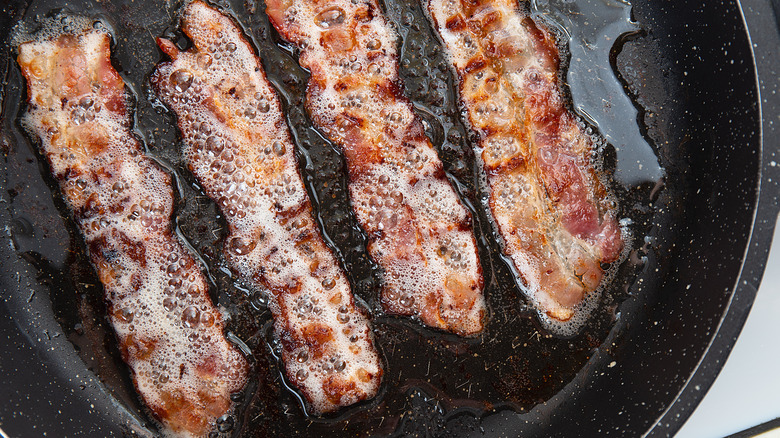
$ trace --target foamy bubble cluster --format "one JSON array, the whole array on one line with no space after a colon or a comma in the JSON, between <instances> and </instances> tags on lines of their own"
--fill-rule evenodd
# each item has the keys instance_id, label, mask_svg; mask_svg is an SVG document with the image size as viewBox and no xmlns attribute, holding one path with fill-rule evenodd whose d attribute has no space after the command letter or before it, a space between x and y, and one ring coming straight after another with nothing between
<instances>
[{"instance_id":1,"label":"foamy bubble cluster","mask_svg":"<svg viewBox=\"0 0 780 438\"><path fill-rule=\"evenodd\" d=\"M226 217L230 231L225 243L226 257L231 267L248 283L268 293L268 306L274 317L274 333L280 346L285 373L290 383L302 393L315 413L324 413L373 397L378 390L382 371L366 316L354 303L349 284L332 253L323 240L316 225L294 153L295 148L285 122L280 103L251 47L232 20L201 2L196 0L185 8L182 18L183 31L192 39L193 48L183 53L167 40L159 40L161 48L172 57L172 62L159 64L151 80L159 96L176 113L183 138L183 152L190 168L210 197L216 200ZM339 19L336 10L322 22L335 24Z\"/></svg>"},{"instance_id":2,"label":"foamy bubble cluster","mask_svg":"<svg viewBox=\"0 0 780 438\"><path fill-rule=\"evenodd\" d=\"M109 35L102 31L83 27L77 33L61 33L63 21L56 20L56 30L46 29L32 41L20 43L18 60L29 86L29 107L22 123L41 140L41 148L86 241L91 260L104 287L112 325L116 332L123 358L130 366L136 387L147 405L170 433L180 436L204 436L218 417L229 414L232 407L230 395L245 386L247 366L245 360L224 337L221 314L210 300L204 276L192 256L172 234L170 224L173 196L170 177L142 152L141 145L131 132L124 83L110 64ZM70 29L82 20L72 19L68 25Z\"/></svg>"},{"instance_id":3,"label":"foamy bubble cluster","mask_svg":"<svg viewBox=\"0 0 780 438\"><path fill-rule=\"evenodd\" d=\"M596 304L604 275L601 264L617 260L624 245L624 237L615 222L615 202L595 173L591 159L594 149L592 134L581 127L564 106L557 84L557 52L551 36L518 11L515 2L503 1L481 5L449 0L427 0L427 6L431 17L444 42L450 62L458 72L460 93L471 127L481 135L476 150L490 194L488 204L494 225L501 236L504 252L511 259L517 278L523 282L523 290L536 307L545 326L562 336L573 335L580 329Z\"/></svg>"},{"instance_id":4,"label":"foamy bubble cluster","mask_svg":"<svg viewBox=\"0 0 780 438\"><path fill-rule=\"evenodd\" d=\"M397 67L396 34L382 15L382 10L375 1L336 1L323 4L305 0L269 1L267 13L279 32L301 49L300 64L312 71L307 104L312 118L320 129L344 150L350 174L350 194L357 219L369 236L369 254L384 269L383 307L390 313L418 316L426 325L470 336L482 330L485 311L480 264L468 214L444 175L441 163L410 103L401 93Z\"/></svg>"}]
</instances>

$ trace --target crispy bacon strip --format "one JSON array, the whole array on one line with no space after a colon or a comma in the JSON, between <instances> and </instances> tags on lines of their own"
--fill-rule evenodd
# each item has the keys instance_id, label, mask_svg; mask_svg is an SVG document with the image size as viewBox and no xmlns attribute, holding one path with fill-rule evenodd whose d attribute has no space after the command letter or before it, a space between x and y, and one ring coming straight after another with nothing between
<instances>
[{"instance_id":1,"label":"crispy bacon strip","mask_svg":"<svg viewBox=\"0 0 780 438\"><path fill-rule=\"evenodd\" d=\"M199 0L185 7L182 17L182 29L192 41L193 47L185 52L180 52L172 42L158 39L159 46L173 61L158 66L151 79L159 97L176 112L183 139L183 152L189 166L211 198L217 201L227 220L230 232L226 245L226 256L231 266L242 278L255 287L269 291L269 306L273 313L275 334L281 345L281 354L287 378L306 397L314 413L324 413L373 397L380 384L382 370L366 315L355 305L349 284L331 251L320 236L294 153L294 147L279 101L251 47L233 21Z\"/></svg>"},{"instance_id":2,"label":"crispy bacon strip","mask_svg":"<svg viewBox=\"0 0 780 438\"><path fill-rule=\"evenodd\" d=\"M463 335L472 335L482 331L485 306L481 268L471 227L471 218L446 178L441 163L409 101L403 96L397 68L396 35L387 22L375 0L341 0L326 2L311 0L268 0L267 13L280 34L300 49L300 64L311 71L307 106L314 123L336 144L342 148L348 165L351 200L359 223L369 235L368 249L371 256L384 270L384 286L380 300L387 312L404 315L416 315L427 325Z\"/></svg>"},{"instance_id":3,"label":"crispy bacon strip","mask_svg":"<svg viewBox=\"0 0 780 438\"><path fill-rule=\"evenodd\" d=\"M244 387L248 365L245 360L224 336L221 314L210 300L206 280L192 256L172 233L170 224L173 196L170 176L143 154L141 144L131 132L131 119L124 83L110 63L110 38L105 32L86 30L79 34L66 34L24 43L19 46L18 61L29 87L29 105L23 124L42 141L40 146L86 241L90 257L104 287L111 322L116 332L123 358L131 369L135 385L147 406L171 433L181 436L206 436L217 418L232 411L230 395Z\"/></svg>"},{"instance_id":4,"label":"crispy bacon strip","mask_svg":"<svg viewBox=\"0 0 780 438\"><path fill-rule=\"evenodd\" d=\"M444 43L448 55L460 78L459 86L461 101L467 111L469 123L480 139L475 151L481 157L490 191L489 207L503 241L505 253L511 258L531 297L541 312L554 319L564 321L573 317L578 304L600 285L603 273L600 263L612 262L619 256L624 244L615 216L616 203L600 181L591 163L594 148L593 141L566 108L557 85L558 52L552 35L518 10L517 0L426 0L429 14Z\"/></svg>"}]
</instances>

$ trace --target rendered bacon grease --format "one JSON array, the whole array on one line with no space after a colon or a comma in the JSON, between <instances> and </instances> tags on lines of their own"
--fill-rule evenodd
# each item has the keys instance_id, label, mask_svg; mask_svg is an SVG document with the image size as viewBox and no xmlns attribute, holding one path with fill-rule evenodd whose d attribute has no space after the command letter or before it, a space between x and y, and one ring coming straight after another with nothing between
<instances>
[{"instance_id":1,"label":"rendered bacon grease","mask_svg":"<svg viewBox=\"0 0 780 438\"><path fill-rule=\"evenodd\" d=\"M566 108L557 85L559 63L557 49L552 35L518 10L517 0L481 1L449 0L426 0L430 16L443 41L450 60L458 74L461 102L467 111L468 121L480 139L475 151L481 160L489 188L489 208L503 242L505 254L510 257L532 300L548 323L564 330L580 326L587 314L582 301L598 288L604 274L601 264L615 261L623 249L624 241L616 221L616 203L593 169L594 141Z\"/></svg>"},{"instance_id":2,"label":"rendered bacon grease","mask_svg":"<svg viewBox=\"0 0 780 438\"><path fill-rule=\"evenodd\" d=\"M161 48L173 61L160 64L151 79L159 97L176 112L183 139L183 152L189 166L211 198L217 201L228 222L230 232L226 244L226 257L231 267L247 282L269 293L269 305L274 317L274 332L281 345L281 355L288 381L302 393L315 413L324 413L373 397L377 392L383 372L366 315L355 305L347 279L320 235L316 225L294 153L294 146L277 97L251 47L232 20L198 0L185 7L182 17L182 29L192 41L194 47L182 53L169 40L157 40Z\"/></svg>"},{"instance_id":3,"label":"rendered bacon grease","mask_svg":"<svg viewBox=\"0 0 780 438\"><path fill-rule=\"evenodd\" d=\"M369 235L368 252L384 271L384 286L380 301L387 312L404 315L416 315L427 325L463 335L472 335L482 331L485 308L481 267L471 227L471 218L446 178L441 163L409 101L403 95L397 67L396 36L374 0L348 0L321 2L310 0L268 0L266 9L272 23L284 38L292 42L301 50L299 63L312 72L308 90L307 108L314 122L329 139L342 148L348 165L351 201L359 223Z\"/></svg>"},{"instance_id":4,"label":"rendered bacon grease","mask_svg":"<svg viewBox=\"0 0 780 438\"><path fill-rule=\"evenodd\" d=\"M170 177L142 152L142 146L131 131L131 119L124 83L110 63L110 36L92 28L92 21L63 18L19 46L18 61L29 87L29 105L22 124L40 139L40 147L85 239L91 260L103 285L111 323L116 332L122 357L130 367L136 388L146 404L163 424L167 435L201 437L207 435L219 417L232 411L231 394L242 389L246 381L247 362L224 337L221 314L209 299L207 282L192 256L172 233L170 223L173 196ZM71 29L90 29L77 33L62 33L63 22Z\"/></svg>"}]
</instances>

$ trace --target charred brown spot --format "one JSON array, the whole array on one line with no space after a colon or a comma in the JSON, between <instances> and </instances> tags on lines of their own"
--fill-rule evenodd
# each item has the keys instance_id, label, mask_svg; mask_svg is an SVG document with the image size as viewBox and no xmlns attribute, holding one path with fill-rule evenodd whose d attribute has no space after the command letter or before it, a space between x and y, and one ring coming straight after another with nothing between
<instances>
[{"instance_id":1,"label":"charred brown spot","mask_svg":"<svg viewBox=\"0 0 780 438\"><path fill-rule=\"evenodd\" d=\"M369 62L374 61L379 58L384 58L386 55L380 51L372 51L367 54L367 58Z\"/></svg>"},{"instance_id":2,"label":"charred brown spot","mask_svg":"<svg viewBox=\"0 0 780 438\"><path fill-rule=\"evenodd\" d=\"M87 220L93 218L101 213L101 204L97 194L92 193L87 199L81 207L74 209L74 215L77 219L82 220Z\"/></svg>"},{"instance_id":3,"label":"charred brown spot","mask_svg":"<svg viewBox=\"0 0 780 438\"><path fill-rule=\"evenodd\" d=\"M328 400L335 405L340 405L343 396L352 394L357 392L357 388L355 382L351 381L347 381L337 376L332 376L322 383L322 388Z\"/></svg>"},{"instance_id":4,"label":"charred brown spot","mask_svg":"<svg viewBox=\"0 0 780 438\"><path fill-rule=\"evenodd\" d=\"M76 178L84 173L80 167L74 166L68 166L64 171L56 175L57 179L62 182L72 179Z\"/></svg>"},{"instance_id":5,"label":"charred brown spot","mask_svg":"<svg viewBox=\"0 0 780 438\"><path fill-rule=\"evenodd\" d=\"M296 219L301 218L307 221L311 210L311 205L310 201L307 197L298 204L287 209L280 209L276 211L275 216L280 225L284 226Z\"/></svg>"},{"instance_id":6,"label":"charred brown spot","mask_svg":"<svg viewBox=\"0 0 780 438\"><path fill-rule=\"evenodd\" d=\"M155 350L157 342L156 340L138 337L131 333L120 343L120 350L125 361L131 363L136 360L143 361L147 360Z\"/></svg>"},{"instance_id":7,"label":"charred brown spot","mask_svg":"<svg viewBox=\"0 0 780 438\"><path fill-rule=\"evenodd\" d=\"M96 264L102 261L109 261L107 257L105 257L104 252L108 245L106 237L104 235L100 235L88 241L88 248L93 260Z\"/></svg>"},{"instance_id":8,"label":"charred brown spot","mask_svg":"<svg viewBox=\"0 0 780 438\"><path fill-rule=\"evenodd\" d=\"M456 224L456 228L460 231L467 231L471 230L472 226L472 219L471 214L467 214L462 220L457 222Z\"/></svg>"},{"instance_id":9,"label":"charred brown spot","mask_svg":"<svg viewBox=\"0 0 780 438\"><path fill-rule=\"evenodd\" d=\"M157 417L165 420L171 429L176 432L182 431L186 431L197 436L205 435L210 427L210 418L204 414L201 403L196 404L194 400L189 400L180 390L174 389L169 391L165 390L160 392L161 406L150 406Z\"/></svg>"},{"instance_id":10,"label":"charred brown spot","mask_svg":"<svg viewBox=\"0 0 780 438\"><path fill-rule=\"evenodd\" d=\"M99 257L98 258L93 251L92 256L93 265L94 263L98 268L98 275L100 280L103 285L107 286L112 284L117 278L118 274L115 268L110 264L104 260L100 260L96 261Z\"/></svg>"},{"instance_id":11,"label":"charred brown spot","mask_svg":"<svg viewBox=\"0 0 780 438\"><path fill-rule=\"evenodd\" d=\"M129 202L131 198L129 196L120 199L113 203L108 206L108 209L111 214L118 214L123 212L125 208L125 205Z\"/></svg>"},{"instance_id":12,"label":"charred brown spot","mask_svg":"<svg viewBox=\"0 0 780 438\"><path fill-rule=\"evenodd\" d=\"M359 368L356 372L357 379L364 383L371 381L374 376L374 375L363 368Z\"/></svg>"},{"instance_id":13,"label":"charred brown spot","mask_svg":"<svg viewBox=\"0 0 780 438\"><path fill-rule=\"evenodd\" d=\"M131 276L131 287L133 291L138 291L142 288L143 284L143 278L141 274L137 272L134 272Z\"/></svg>"},{"instance_id":14,"label":"charred brown spot","mask_svg":"<svg viewBox=\"0 0 780 438\"><path fill-rule=\"evenodd\" d=\"M309 253L311 252L310 243L317 238L313 230L309 228L306 228L300 232L293 235L293 239L295 243L296 248L302 249Z\"/></svg>"},{"instance_id":15,"label":"charred brown spot","mask_svg":"<svg viewBox=\"0 0 780 438\"><path fill-rule=\"evenodd\" d=\"M208 109L209 113L216 117L219 122L223 124L227 122L228 116L224 112L222 106L217 104L214 99L214 95L207 95L203 102ZM179 128L184 124L184 120L179 120Z\"/></svg>"},{"instance_id":16,"label":"charred brown spot","mask_svg":"<svg viewBox=\"0 0 780 438\"><path fill-rule=\"evenodd\" d=\"M108 149L110 140L103 128L94 126L94 124L90 123L78 127L77 133L75 137L77 145L72 146L76 148L83 148L89 156L94 157Z\"/></svg>"},{"instance_id":17,"label":"charred brown spot","mask_svg":"<svg viewBox=\"0 0 780 438\"><path fill-rule=\"evenodd\" d=\"M487 172L492 175L502 174L506 172L513 172L518 170L525 172L528 165L527 161L521 155L517 155L506 159L492 165L485 164Z\"/></svg>"},{"instance_id":18,"label":"charred brown spot","mask_svg":"<svg viewBox=\"0 0 780 438\"><path fill-rule=\"evenodd\" d=\"M351 50L356 44L355 33L350 29L346 29L342 27L336 28L323 32L320 41L323 47L334 52L339 52Z\"/></svg>"},{"instance_id":19,"label":"charred brown spot","mask_svg":"<svg viewBox=\"0 0 780 438\"><path fill-rule=\"evenodd\" d=\"M332 329L323 324L317 323L312 323L304 326L301 332L301 337L304 344L308 349L310 356L318 360L326 351L327 344L333 340L333 336Z\"/></svg>"},{"instance_id":20,"label":"charred brown spot","mask_svg":"<svg viewBox=\"0 0 780 438\"><path fill-rule=\"evenodd\" d=\"M116 230L114 234L117 241L117 246L120 251L130 257L135 262L139 264L142 268L146 268L146 244L142 241L138 242L134 241L128 237L123 232Z\"/></svg>"},{"instance_id":21,"label":"charred brown spot","mask_svg":"<svg viewBox=\"0 0 780 438\"><path fill-rule=\"evenodd\" d=\"M374 4L370 2L367 2L360 6L364 6L355 11L354 16L355 20L359 22L369 22L374 18L375 14L374 8Z\"/></svg>"},{"instance_id":22,"label":"charred brown spot","mask_svg":"<svg viewBox=\"0 0 780 438\"><path fill-rule=\"evenodd\" d=\"M463 69L464 74L469 74L476 71L480 70L486 67L489 63L483 57L479 56L471 59L469 61Z\"/></svg>"},{"instance_id":23,"label":"charred brown spot","mask_svg":"<svg viewBox=\"0 0 780 438\"><path fill-rule=\"evenodd\" d=\"M457 14L447 19L445 26L448 30L455 32L459 32L466 29L466 22L461 14Z\"/></svg>"},{"instance_id":24,"label":"charred brown spot","mask_svg":"<svg viewBox=\"0 0 780 438\"><path fill-rule=\"evenodd\" d=\"M346 112L337 116L336 124L340 127L345 128L357 128L361 127L364 123L364 119L358 116L350 114Z\"/></svg>"},{"instance_id":25,"label":"charred brown spot","mask_svg":"<svg viewBox=\"0 0 780 438\"><path fill-rule=\"evenodd\" d=\"M404 82L399 78L397 77L391 81L389 77L386 81L377 82L374 86L378 101L388 104L392 103L404 95Z\"/></svg>"}]
</instances>

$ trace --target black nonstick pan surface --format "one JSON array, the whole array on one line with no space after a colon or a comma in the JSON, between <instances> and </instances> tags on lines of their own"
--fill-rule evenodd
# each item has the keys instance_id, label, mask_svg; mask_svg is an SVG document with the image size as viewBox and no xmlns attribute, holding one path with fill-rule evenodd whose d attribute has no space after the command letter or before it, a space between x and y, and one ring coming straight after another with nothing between
<instances>
[{"instance_id":1,"label":"black nonstick pan surface","mask_svg":"<svg viewBox=\"0 0 780 438\"><path fill-rule=\"evenodd\" d=\"M467 132L460 123L451 74L417 2L385 1L385 10L402 37L400 68L407 90L460 194L473 211L489 299L490 321L484 336L466 340L421 328L417 323L383 315L375 299L380 276L365 254L365 238L349 211L343 157L314 130L302 107L307 75L268 24L262 0L224 1L215 4L238 19L259 52L270 79L280 92L299 150L299 161L322 228L348 273L356 294L372 315L378 344L385 360L385 382L378 399L327 418L308 418L278 370L263 295L238 284L222 262L219 248L225 224L179 160L174 119L148 90L147 77L162 56L153 40L162 34L186 44L176 30L177 4L158 0L110 1L46 1L12 0L0 7L1 82L0 147L3 157L0 197L0 347L0 429L9 437L156 436L156 429L136 395L104 313L101 288L46 166L17 120L24 110L25 89L10 41L13 26L21 22L32 25L51 13L88 15L108 26L114 36L114 63L136 99L136 132L154 158L174 174L178 185L175 219L178 233L196 250L211 278L214 299L229 312L229 338L247 348L255 370L252 384L236 398L242 408L218 436L664 436L674 434L702 398L725 361L747 315L760 282L777 213L780 55L776 1L702 2L634 0L629 21L616 19L607 47L586 36L600 15L588 17L594 3L628 13L626 4L599 0L533 3L535 12L572 4L584 12L558 21L573 38L571 53L582 40L603 51L603 59L588 69L572 55L568 70L605 75L630 104L627 112L576 100L583 90L573 83L570 92L582 117L598 126L611 142L601 153L604 167L617 175L644 164L644 175L659 176L651 170L656 159L664 169L663 178L616 178L612 186L621 200L621 216L632 233L631 250L602 294L600 306L577 335L562 338L545 332L529 309L495 243L483 211ZM639 139L656 158L648 162L626 138Z\"/></svg>"}]
</instances>

